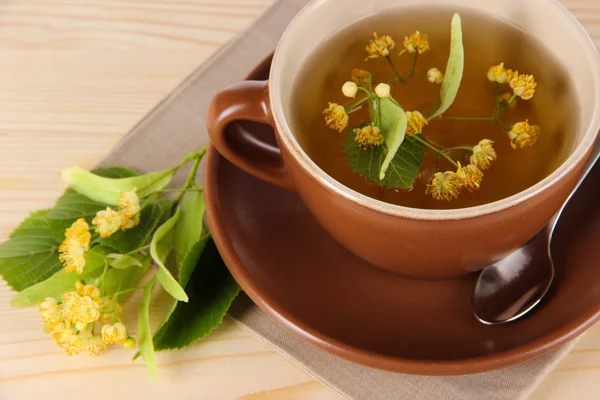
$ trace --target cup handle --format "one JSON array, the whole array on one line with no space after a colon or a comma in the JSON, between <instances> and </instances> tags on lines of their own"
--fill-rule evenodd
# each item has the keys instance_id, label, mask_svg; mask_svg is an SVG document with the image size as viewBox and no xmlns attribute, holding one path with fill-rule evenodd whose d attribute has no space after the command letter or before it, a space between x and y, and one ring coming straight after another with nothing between
<instances>
[{"instance_id":1,"label":"cup handle","mask_svg":"<svg viewBox=\"0 0 600 400\"><path fill-rule=\"evenodd\" d=\"M207 120L207 128L212 142L218 152L235 165L253 176L283 188L293 190L292 180L284 165L280 149L256 136L251 135L247 130L230 130L226 128L235 121L249 121L273 125L272 117L269 105L268 86L268 81L244 81L232 85L217 93L210 103Z\"/></svg>"}]
</instances>

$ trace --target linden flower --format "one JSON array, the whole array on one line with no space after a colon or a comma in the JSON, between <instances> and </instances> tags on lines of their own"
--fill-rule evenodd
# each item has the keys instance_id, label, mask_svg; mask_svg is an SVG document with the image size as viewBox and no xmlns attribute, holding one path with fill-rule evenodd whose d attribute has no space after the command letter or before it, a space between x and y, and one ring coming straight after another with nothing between
<instances>
[{"instance_id":1,"label":"linden flower","mask_svg":"<svg viewBox=\"0 0 600 400\"><path fill-rule=\"evenodd\" d=\"M511 71L504 68L504 63L490 67L487 76L489 81L503 84L509 81L508 76L508 72Z\"/></svg>"},{"instance_id":2,"label":"linden flower","mask_svg":"<svg viewBox=\"0 0 600 400\"><path fill-rule=\"evenodd\" d=\"M351 81L347 81L342 87L342 93L347 97L351 98L355 98L358 91L358 87L357 84Z\"/></svg>"},{"instance_id":3,"label":"linden flower","mask_svg":"<svg viewBox=\"0 0 600 400\"><path fill-rule=\"evenodd\" d=\"M39 306L39 310L42 314L42 318L45 323L50 325L56 323L60 322L60 317L58 303L56 299L51 297L47 297L44 301L41 302Z\"/></svg>"},{"instance_id":4,"label":"linden flower","mask_svg":"<svg viewBox=\"0 0 600 400\"><path fill-rule=\"evenodd\" d=\"M367 71L360 69L353 69L351 73L351 81L358 85L361 85L371 77L371 73Z\"/></svg>"},{"instance_id":5,"label":"linden flower","mask_svg":"<svg viewBox=\"0 0 600 400\"><path fill-rule=\"evenodd\" d=\"M86 352L91 355L97 356L106 350L106 346L101 337L96 335L95 335L88 338L84 338L83 347Z\"/></svg>"},{"instance_id":6,"label":"linden flower","mask_svg":"<svg viewBox=\"0 0 600 400\"><path fill-rule=\"evenodd\" d=\"M483 174L477 166L473 164L469 164L463 168L459 162L458 164L459 166L456 172L456 175L459 181L460 186L466 188L471 192L475 191L479 189L483 178Z\"/></svg>"},{"instance_id":7,"label":"linden flower","mask_svg":"<svg viewBox=\"0 0 600 400\"><path fill-rule=\"evenodd\" d=\"M124 343L128 336L126 328L122 323L116 323L113 325L104 325L101 330L102 336L102 341L106 344L120 344Z\"/></svg>"},{"instance_id":8,"label":"linden flower","mask_svg":"<svg viewBox=\"0 0 600 400\"><path fill-rule=\"evenodd\" d=\"M407 52L412 53L418 52L418 54L422 54L429 50L430 50L430 46L427 35L422 34L418 31L417 31L409 37L405 37L403 44L405 49L400 52L400 56L401 55Z\"/></svg>"},{"instance_id":9,"label":"linden flower","mask_svg":"<svg viewBox=\"0 0 600 400\"><path fill-rule=\"evenodd\" d=\"M343 106L341 106L335 103L329 103L329 107L323 111L323 114L326 122L326 126L341 133L347 126L349 118Z\"/></svg>"},{"instance_id":10,"label":"linden flower","mask_svg":"<svg viewBox=\"0 0 600 400\"><path fill-rule=\"evenodd\" d=\"M78 354L84 351L84 343L81 337L77 333L75 329L71 328L65 328L61 329L57 329L52 332L52 336L58 346L64 350L69 356Z\"/></svg>"},{"instance_id":11,"label":"linden flower","mask_svg":"<svg viewBox=\"0 0 600 400\"><path fill-rule=\"evenodd\" d=\"M95 225L95 232L99 233L101 238L105 238L109 237L113 234L120 229L124 221L124 214L116 211L109 207L104 210L98 212L92 222L93 225Z\"/></svg>"},{"instance_id":12,"label":"linden flower","mask_svg":"<svg viewBox=\"0 0 600 400\"><path fill-rule=\"evenodd\" d=\"M137 188L133 188L132 191L121 192L120 197L118 204L120 210L126 218L131 219L140 212L140 206L139 199L136 193Z\"/></svg>"},{"instance_id":13,"label":"linden flower","mask_svg":"<svg viewBox=\"0 0 600 400\"><path fill-rule=\"evenodd\" d=\"M508 134L513 149L531 147L536 143L538 137L541 132L541 128L537 125L530 125L527 119L525 122L521 122L514 124L511 130Z\"/></svg>"},{"instance_id":14,"label":"linden flower","mask_svg":"<svg viewBox=\"0 0 600 400\"><path fill-rule=\"evenodd\" d=\"M380 57L385 57L389 56L391 50L393 50L395 46L395 43L391 37L387 35L381 36L383 37L378 37L377 33L373 33L374 39L372 39L366 47L366 51L368 55L365 60L372 59Z\"/></svg>"},{"instance_id":15,"label":"linden flower","mask_svg":"<svg viewBox=\"0 0 600 400\"><path fill-rule=\"evenodd\" d=\"M508 103L512 97L512 93L507 92L507 93L502 94L498 99L501 106L505 108L514 109L517 107L518 101L515 97L513 100L510 104Z\"/></svg>"},{"instance_id":16,"label":"linden flower","mask_svg":"<svg viewBox=\"0 0 600 400\"><path fill-rule=\"evenodd\" d=\"M461 186L458 178L455 172L451 171L444 172L439 172L435 174L430 184L427 184L426 194L431 194L434 199L449 201L458 198L460 194L460 190Z\"/></svg>"},{"instance_id":17,"label":"linden flower","mask_svg":"<svg viewBox=\"0 0 600 400\"><path fill-rule=\"evenodd\" d=\"M375 147L381 146L384 142L384 138L380 130L377 126L369 125L362 128L356 128L352 131L355 133L355 141L365 150Z\"/></svg>"},{"instance_id":18,"label":"linden flower","mask_svg":"<svg viewBox=\"0 0 600 400\"><path fill-rule=\"evenodd\" d=\"M417 111L411 112L405 112L407 120L407 124L406 135L410 136L417 134L422 133L423 129L428 123L421 113Z\"/></svg>"},{"instance_id":19,"label":"linden flower","mask_svg":"<svg viewBox=\"0 0 600 400\"><path fill-rule=\"evenodd\" d=\"M489 169L491 166L491 161L496 160L497 156L495 151L493 147L494 142L488 139L484 139L479 142L479 144L473 147L473 154L470 158L470 163L474 165L482 171Z\"/></svg>"},{"instance_id":20,"label":"linden flower","mask_svg":"<svg viewBox=\"0 0 600 400\"><path fill-rule=\"evenodd\" d=\"M86 324L97 321L100 317L99 304L89 296L82 296L76 292L68 292L62 295L63 302L60 306L60 312L63 320L70 323L75 324L79 323Z\"/></svg>"},{"instance_id":21,"label":"linden flower","mask_svg":"<svg viewBox=\"0 0 600 400\"><path fill-rule=\"evenodd\" d=\"M58 249L60 253L59 258L67 272L75 271L79 274L81 274L85 265L85 252L89 249L89 245L91 237L89 230L89 226L84 218L80 218L71 225L65 232L65 239Z\"/></svg>"},{"instance_id":22,"label":"linden flower","mask_svg":"<svg viewBox=\"0 0 600 400\"><path fill-rule=\"evenodd\" d=\"M427 74L427 78L430 83L435 84L439 84L443 83L444 75L439 69L435 68L431 68L428 72Z\"/></svg>"},{"instance_id":23,"label":"linden flower","mask_svg":"<svg viewBox=\"0 0 600 400\"><path fill-rule=\"evenodd\" d=\"M520 97L524 100L530 100L535 93L535 89L537 86L533 75L519 75L517 71L514 75L510 81L510 85L514 92L514 94Z\"/></svg>"},{"instance_id":24,"label":"linden flower","mask_svg":"<svg viewBox=\"0 0 600 400\"><path fill-rule=\"evenodd\" d=\"M122 314L122 306L118 303L107 298L103 298L98 302L101 315L100 316L99 321L103 324L108 324L112 323L115 316Z\"/></svg>"},{"instance_id":25,"label":"linden flower","mask_svg":"<svg viewBox=\"0 0 600 400\"><path fill-rule=\"evenodd\" d=\"M80 281L76 281L76 293L80 296L87 296L100 305L101 298L100 300L100 292L99 288L95 285L91 284L84 284Z\"/></svg>"}]
</instances>

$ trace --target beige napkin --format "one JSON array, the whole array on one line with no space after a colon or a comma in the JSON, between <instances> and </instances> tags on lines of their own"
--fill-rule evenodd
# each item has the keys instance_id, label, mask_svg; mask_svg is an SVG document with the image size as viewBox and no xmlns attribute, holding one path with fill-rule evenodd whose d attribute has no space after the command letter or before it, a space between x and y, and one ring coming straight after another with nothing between
<instances>
[{"instance_id":1,"label":"beige napkin","mask_svg":"<svg viewBox=\"0 0 600 400\"><path fill-rule=\"evenodd\" d=\"M231 83L242 80L256 65L272 52L285 28L307 0L283 0L275 4L245 32L230 42L190 76L124 137L101 164L106 165L126 165L143 172L170 167L188 152L198 149L208 141L205 126L205 116L209 102L215 92ZM355 364L333 356L302 341L274 322L244 295L236 300L230 312L230 317L237 325L256 334L258 338L271 345L317 379L345 398L374 400L383 399L504 399L511 400L525 398L570 349L572 345L568 345L550 354L517 366L485 374L457 377L427 377L406 375L381 371ZM177 176L180 185L184 173Z\"/></svg>"}]
</instances>

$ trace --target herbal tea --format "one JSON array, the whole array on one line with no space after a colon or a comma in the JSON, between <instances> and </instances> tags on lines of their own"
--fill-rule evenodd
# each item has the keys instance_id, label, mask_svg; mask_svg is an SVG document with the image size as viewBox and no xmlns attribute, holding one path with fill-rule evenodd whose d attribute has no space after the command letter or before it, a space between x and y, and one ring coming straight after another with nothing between
<instances>
[{"instance_id":1,"label":"herbal tea","mask_svg":"<svg viewBox=\"0 0 600 400\"><path fill-rule=\"evenodd\" d=\"M474 13L455 14L448 10L419 9L369 17L341 31L320 46L306 65L295 86L293 124L300 143L313 161L336 180L354 190L382 201L415 208L434 209L471 207L499 200L517 193L537 183L557 168L565 159L570 147L569 133L577 129L573 121L577 106L568 75L544 48L521 31L504 22Z\"/></svg>"}]
</instances>

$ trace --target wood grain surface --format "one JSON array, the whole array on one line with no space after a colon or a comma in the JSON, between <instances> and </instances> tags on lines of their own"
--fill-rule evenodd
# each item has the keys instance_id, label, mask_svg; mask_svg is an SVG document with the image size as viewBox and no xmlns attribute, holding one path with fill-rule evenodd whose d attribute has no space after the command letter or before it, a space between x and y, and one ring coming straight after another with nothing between
<instances>
[{"instance_id":1,"label":"wood grain surface","mask_svg":"<svg viewBox=\"0 0 600 400\"><path fill-rule=\"evenodd\" d=\"M271 4L271 0L3 0L0 4L0 242L31 211L51 206L65 187L57 177L60 169L75 164L91 168L146 113L196 67L236 33L243 29ZM85 356L66 357L41 330L40 316L35 309L10 309L9 302L13 294L2 282L0 293L0 399L58 398L63 399L129 398L260 399L334 399L338 397L267 345L227 322L206 340L184 351L159 353L159 379L151 382L141 361L130 363L132 352L116 348L97 358ZM590 331L532 395L530 399L600 399L600 325ZM563 0L566 4L600 45L600 0ZM133 298L128 308L134 310L140 298ZM126 320L133 322L136 318L126 311Z\"/></svg>"}]
</instances>

